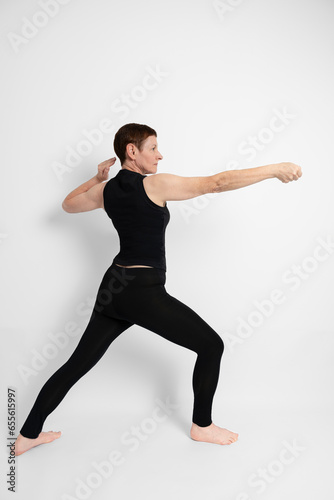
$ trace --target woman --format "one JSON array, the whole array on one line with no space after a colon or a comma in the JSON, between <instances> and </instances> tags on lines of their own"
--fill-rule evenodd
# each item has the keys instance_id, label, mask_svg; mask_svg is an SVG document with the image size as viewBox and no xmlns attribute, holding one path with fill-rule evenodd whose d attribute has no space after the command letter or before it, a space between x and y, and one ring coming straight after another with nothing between
<instances>
[{"instance_id":1,"label":"woman","mask_svg":"<svg viewBox=\"0 0 334 500\"><path fill-rule=\"evenodd\" d=\"M116 175L107 182L110 167L117 161L115 157L101 163L95 176L70 193L63 202L62 206L65 211L71 213L84 212L100 208L104 209L118 232L120 240L120 250L103 276L90 320L76 348L67 362L58 369L43 386L16 440L16 456L35 446L60 438L61 432L41 432L45 419L58 405L72 386L99 361L110 345L123 331L136 324L154 332L168 340L191 350L197 353L192 380L194 400L190 437L195 440L219 444L230 444L238 440L238 434L215 425L211 419L212 404L219 377L220 363L224 348L222 338L192 309L167 293L165 286L166 279L165 230L170 218L167 201L186 200L209 193L216 193L241 188L269 178L277 178L285 183L296 180L302 175L300 167L292 163L282 163L235 171L224 171L211 176L185 177L169 174L156 174L158 163L163 158L158 149L156 131L147 126L133 123L122 126L115 135L114 148L122 167Z\"/></svg>"}]
</instances>

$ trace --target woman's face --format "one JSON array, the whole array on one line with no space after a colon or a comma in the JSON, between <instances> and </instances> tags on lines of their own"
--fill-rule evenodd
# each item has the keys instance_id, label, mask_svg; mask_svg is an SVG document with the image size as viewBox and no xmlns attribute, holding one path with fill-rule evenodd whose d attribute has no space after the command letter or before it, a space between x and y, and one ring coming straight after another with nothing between
<instances>
[{"instance_id":1,"label":"woman's face","mask_svg":"<svg viewBox=\"0 0 334 500\"><path fill-rule=\"evenodd\" d=\"M158 145L156 136L152 135L147 138L142 145L142 149L140 152L138 148L135 149L135 162L139 169L143 171L145 174L152 173L156 173L159 160L164 158L158 150Z\"/></svg>"}]
</instances>

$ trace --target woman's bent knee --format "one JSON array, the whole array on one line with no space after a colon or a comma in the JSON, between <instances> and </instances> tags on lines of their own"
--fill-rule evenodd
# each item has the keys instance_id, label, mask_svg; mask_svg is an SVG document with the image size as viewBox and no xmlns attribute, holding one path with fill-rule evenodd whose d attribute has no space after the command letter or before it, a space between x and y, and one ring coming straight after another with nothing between
<instances>
[{"instance_id":1,"label":"woman's bent knee","mask_svg":"<svg viewBox=\"0 0 334 500\"><path fill-rule=\"evenodd\" d=\"M205 338L201 346L201 351L203 351L206 353L210 352L211 353L216 356L217 356L221 357L224 351L224 343L222 339L217 332L212 331L211 334L206 337Z\"/></svg>"},{"instance_id":2,"label":"woman's bent knee","mask_svg":"<svg viewBox=\"0 0 334 500\"><path fill-rule=\"evenodd\" d=\"M222 355L224 351L224 343L222 338L217 334L216 341L216 349L219 354Z\"/></svg>"}]
</instances>

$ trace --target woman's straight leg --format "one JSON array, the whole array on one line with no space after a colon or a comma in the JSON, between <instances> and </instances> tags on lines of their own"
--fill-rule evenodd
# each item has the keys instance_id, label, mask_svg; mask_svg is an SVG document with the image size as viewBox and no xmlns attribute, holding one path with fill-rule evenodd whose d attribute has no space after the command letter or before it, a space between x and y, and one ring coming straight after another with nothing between
<instances>
[{"instance_id":1,"label":"woman's straight leg","mask_svg":"<svg viewBox=\"0 0 334 500\"><path fill-rule=\"evenodd\" d=\"M122 319L110 318L93 310L93 312L87 326L76 348L68 360L49 378L40 391L32 408L25 422L20 431L21 436L32 439L36 439L42 430L43 424L47 417L59 404L73 385L95 365L99 361L106 351L111 343L124 331L133 324Z\"/></svg>"}]
</instances>

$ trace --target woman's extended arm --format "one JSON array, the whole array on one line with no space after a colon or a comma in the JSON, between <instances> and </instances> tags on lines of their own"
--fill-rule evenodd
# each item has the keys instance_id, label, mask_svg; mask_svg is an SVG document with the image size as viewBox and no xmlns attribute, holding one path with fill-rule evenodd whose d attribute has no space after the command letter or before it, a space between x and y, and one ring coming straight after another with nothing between
<instances>
[{"instance_id":1,"label":"woman's extended arm","mask_svg":"<svg viewBox=\"0 0 334 500\"><path fill-rule=\"evenodd\" d=\"M285 162L240 170L233 170L223 171L213 175L208 176L186 177L165 173L153 175L144 179L144 185L149 194L162 201L177 201L190 199L199 196L210 193L219 193L225 191L237 189L271 178L277 178L285 183L298 179L302 174L301 167L293 163Z\"/></svg>"},{"instance_id":2,"label":"woman's extended arm","mask_svg":"<svg viewBox=\"0 0 334 500\"><path fill-rule=\"evenodd\" d=\"M115 157L105 161L98 165L98 172L95 176L72 191L67 195L62 204L62 208L67 212L71 213L75 213L93 210L99 208L103 208L102 188L101 183L108 179L109 171L110 167L115 163L116 159Z\"/></svg>"},{"instance_id":3,"label":"woman's extended arm","mask_svg":"<svg viewBox=\"0 0 334 500\"><path fill-rule=\"evenodd\" d=\"M273 164L241 170L229 170L214 175L216 182L216 187L215 192L221 192L240 188L271 178L277 178L285 183L298 179L302 174L301 167L293 163L283 162L284 163Z\"/></svg>"}]
</instances>

